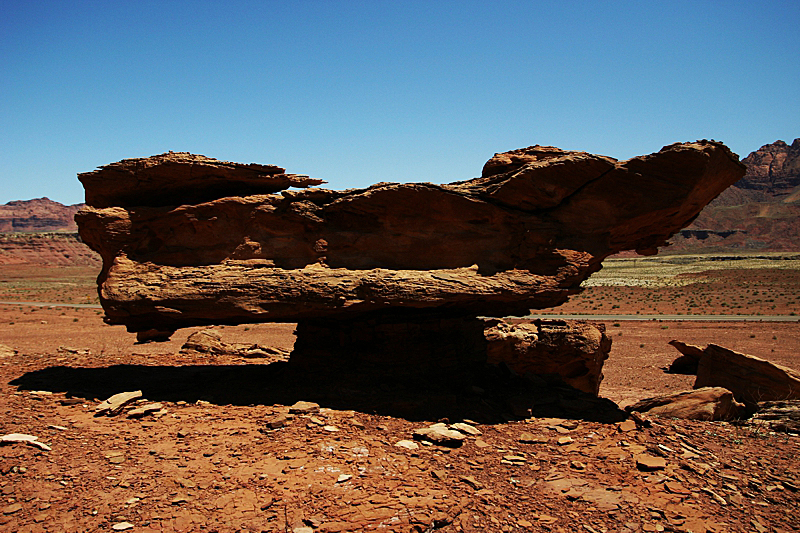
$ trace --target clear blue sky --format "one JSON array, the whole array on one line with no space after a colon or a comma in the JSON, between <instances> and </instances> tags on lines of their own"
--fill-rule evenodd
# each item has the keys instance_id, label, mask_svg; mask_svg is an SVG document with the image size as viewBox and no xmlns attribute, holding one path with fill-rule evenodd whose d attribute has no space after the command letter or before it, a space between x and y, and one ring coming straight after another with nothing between
<instances>
[{"instance_id":1,"label":"clear blue sky","mask_svg":"<svg viewBox=\"0 0 800 533\"><path fill-rule=\"evenodd\" d=\"M624 158L656 151L673 142L710 138L724 141L742 157L766 143L800 136L800 2L704 1L559 2L385 1L72 1L0 0L0 202L46 196L69 205L84 200L76 174L123 158L144 157L170 150L194 152L225 160L271 164L327 180L331 188L359 187L380 181L454 181L479 176L482 165L494 153L539 143Z\"/></svg>"}]
</instances>

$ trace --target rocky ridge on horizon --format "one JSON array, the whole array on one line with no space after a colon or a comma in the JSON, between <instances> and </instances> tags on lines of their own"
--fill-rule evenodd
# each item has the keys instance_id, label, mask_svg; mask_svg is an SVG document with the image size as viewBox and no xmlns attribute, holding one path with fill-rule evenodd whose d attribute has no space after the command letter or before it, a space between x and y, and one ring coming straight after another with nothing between
<instances>
[{"instance_id":1,"label":"rocky ridge on horizon","mask_svg":"<svg viewBox=\"0 0 800 533\"><path fill-rule=\"evenodd\" d=\"M74 215L86 204L65 205L45 197L28 200L15 200L0 206L0 233L66 232L77 232L77 226L74 220Z\"/></svg>"}]
</instances>

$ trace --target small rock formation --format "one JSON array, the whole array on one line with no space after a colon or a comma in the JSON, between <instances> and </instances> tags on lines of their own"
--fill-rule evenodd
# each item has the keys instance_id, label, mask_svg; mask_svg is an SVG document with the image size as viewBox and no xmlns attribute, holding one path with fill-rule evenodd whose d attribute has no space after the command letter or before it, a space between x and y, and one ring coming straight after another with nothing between
<instances>
[{"instance_id":1,"label":"small rock formation","mask_svg":"<svg viewBox=\"0 0 800 533\"><path fill-rule=\"evenodd\" d=\"M673 144L654 154L623 160L538 145L495 155L486 163L480 178L445 185L380 183L364 189L340 191L307 188L322 181L291 174L276 166L236 164L184 153L169 153L142 159L125 160L79 176L86 190L87 206L76 215L82 239L103 257L103 268L97 282L108 324L124 324L130 332L175 330L187 326L265 322L297 322L297 341L291 359L295 364L320 369L319 361L351 368L365 365L399 372L476 371L487 360L483 316L527 315L530 309L554 307L581 290L580 283L600 268L603 258L626 249L652 255L670 236L690 222L707 203L744 174L745 168L723 144L712 141ZM594 393L600 376L596 363L576 362L562 373ZM557 357L564 357L553 329L544 327L537 337ZM602 345L602 336L586 330L586 346ZM528 371L519 358L512 365Z\"/></svg>"},{"instance_id":2,"label":"small rock formation","mask_svg":"<svg viewBox=\"0 0 800 533\"><path fill-rule=\"evenodd\" d=\"M736 399L750 406L766 401L789 400L800 399L800 373L791 369L754 356L733 351L710 343L705 349L699 363L697 378L693 387L698 388L714 386L723 387L732 391Z\"/></svg>"},{"instance_id":3,"label":"small rock formation","mask_svg":"<svg viewBox=\"0 0 800 533\"><path fill-rule=\"evenodd\" d=\"M626 411L646 412L651 415L689 419L712 421L735 419L742 413L745 405L736 401L732 392L722 387L706 387L695 390L680 392L644 399L630 406L626 407Z\"/></svg>"},{"instance_id":4,"label":"small rock formation","mask_svg":"<svg viewBox=\"0 0 800 533\"><path fill-rule=\"evenodd\" d=\"M699 389L710 387L722 387L732 392L735 398L753 410L759 402L800 399L800 373L790 368L779 365L758 357L733 351L711 343L704 348L674 340L668 343L684 354L673 362L672 367L682 360L689 360L691 365L697 364L694 388Z\"/></svg>"},{"instance_id":5,"label":"small rock formation","mask_svg":"<svg viewBox=\"0 0 800 533\"><path fill-rule=\"evenodd\" d=\"M485 334L487 341L487 359L490 364L504 363L518 375L526 377L532 376L545 377L549 374L559 376L563 382L581 391L597 395L603 377L602 368L611 348L611 340L605 333L604 325L577 321L555 320L537 320L532 323L511 324L500 320L488 320Z\"/></svg>"}]
</instances>

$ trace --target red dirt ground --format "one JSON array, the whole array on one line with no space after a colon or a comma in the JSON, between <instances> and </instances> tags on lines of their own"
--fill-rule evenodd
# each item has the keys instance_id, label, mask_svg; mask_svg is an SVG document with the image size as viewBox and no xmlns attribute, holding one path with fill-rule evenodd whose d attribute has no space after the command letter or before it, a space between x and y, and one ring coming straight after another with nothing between
<instances>
[{"instance_id":1,"label":"red dirt ground","mask_svg":"<svg viewBox=\"0 0 800 533\"><path fill-rule=\"evenodd\" d=\"M0 360L0 432L34 434L53 449L47 453L21 444L0 447L0 531L38 532L109 531L132 524L134 532L171 531L550 531L561 532L716 531L796 531L800 526L799 438L729 424L656 419L653 428L628 429L584 419L530 419L476 425L483 433L455 449L423 445L416 451L394 446L426 422L369 410L349 408L345 399L315 415L296 415L282 429L268 430L264 421L307 394L309 383L290 384L279 393L270 388L273 361L177 354L190 329L179 331L169 343L136 345L123 328L103 325L97 310L0 305L0 342L20 352ZM649 322L606 323L614 344L601 394L622 404L661 392L690 388L693 377L667 374L662 371L678 353L665 343L674 338L697 344L713 342L800 369L800 325L794 323ZM159 418L92 417L95 404L110 394L137 388L147 391L147 400L163 402L167 413ZM289 349L294 339L290 323L219 328L226 342L254 342ZM639 454L664 455L667 468L652 472L638 470L635 459Z\"/></svg>"}]
</instances>

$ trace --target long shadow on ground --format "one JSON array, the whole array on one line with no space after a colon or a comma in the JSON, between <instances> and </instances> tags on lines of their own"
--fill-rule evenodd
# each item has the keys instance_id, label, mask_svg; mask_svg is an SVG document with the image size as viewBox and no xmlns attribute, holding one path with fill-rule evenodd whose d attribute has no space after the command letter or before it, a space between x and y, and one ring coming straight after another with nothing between
<instances>
[{"instance_id":1,"label":"long shadow on ground","mask_svg":"<svg viewBox=\"0 0 800 533\"><path fill-rule=\"evenodd\" d=\"M191 402L203 400L220 405L290 405L299 400L314 401L325 407L405 418L410 420L469 419L484 423L498 423L535 416L579 419L603 422L613 422L625 419L628 415L609 400L598 398L555 381L530 381L511 374L504 368L488 365L474 376L437 375L394 378L390 375L360 374L349 372L323 372L311 373L285 362L276 362L272 364L171 366L123 365L97 368L76 368L57 366L29 372L9 383L23 390L44 390L90 400L100 400L123 391L142 390L145 398L152 401Z\"/></svg>"}]
</instances>

